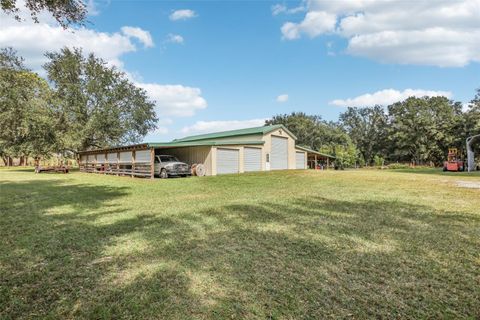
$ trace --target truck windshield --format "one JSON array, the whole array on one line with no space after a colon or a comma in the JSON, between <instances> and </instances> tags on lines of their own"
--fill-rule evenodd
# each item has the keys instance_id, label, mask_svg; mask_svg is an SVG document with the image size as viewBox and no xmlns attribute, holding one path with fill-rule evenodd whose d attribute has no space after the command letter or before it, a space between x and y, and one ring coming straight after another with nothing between
<instances>
[{"instance_id":1,"label":"truck windshield","mask_svg":"<svg viewBox=\"0 0 480 320\"><path fill-rule=\"evenodd\" d=\"M160 158L161 162L178 162L178 159L173 156L165 155L161 155Z\"/></svg>"}]
</instances>

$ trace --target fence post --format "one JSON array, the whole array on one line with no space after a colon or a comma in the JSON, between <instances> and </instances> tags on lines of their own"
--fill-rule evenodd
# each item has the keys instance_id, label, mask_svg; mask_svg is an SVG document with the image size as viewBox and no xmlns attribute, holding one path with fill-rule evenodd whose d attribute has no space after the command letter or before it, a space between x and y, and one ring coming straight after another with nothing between
<instances>
[{"instance_id":1,"label":"fence post","mask_svg":"<svg viewBox=\"0 0 480 320\"><path fill-rule=\"evenodd\" d=\"M150 178L153 179L154 179L154 174L155 174L154 170L155 156L155 149L153 148L151 148L150 153Z\"/></svg>"},{"instance_id":2,"label":"fence post","mask_svg":"<svg viewBox=\"0 0 480 320\"><path fill-rule=\"evenodd\" d=\"M136 152L134 149L132 152L132 167L131 176L132 178L136 175L134 174L135 172L135 162Z\"/></svg>"},{"instance_id":3,"label":"fence post","mask_svg":"<svg viewBox=\"0 0 480 320\"><path fill-rule=\"evenodd\" d=\"M120 154L121 153L117 152L117 166L116 175L119 176L119 170L120 172L119 165L119 160Z\"/></svg>"}]
</instances>

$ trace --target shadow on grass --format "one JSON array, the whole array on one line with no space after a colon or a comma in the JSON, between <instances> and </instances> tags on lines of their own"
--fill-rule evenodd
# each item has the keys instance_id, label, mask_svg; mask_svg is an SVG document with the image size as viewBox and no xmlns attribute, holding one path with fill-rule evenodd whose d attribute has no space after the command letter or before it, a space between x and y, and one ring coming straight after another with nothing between
<instances>
[{"instance_id":1,"label":"shadow on grass","mask_svg":"<svg viewBox=\"0 0 480 320\"><path fill-rule=\"evenodd\" d=\"M297 198L291 201L233 204L198 211L192 206L191 211L174 214L138 215L133 212L125 219L104 223L101 217L128 213L114 202L128 195L128 188L81 185L65 186L55 181L32 181L24 183L0 183L2 198L0 204L2 241L0 245L0 317L7 318L47 317L196 319L201 318L316 318L335 317L376 318L479 317L478 254L480 221L478 216L457 212L440 212L428 207L388 201L368 201L350 202L319 197Z\"/></svg>"}]
</instances>

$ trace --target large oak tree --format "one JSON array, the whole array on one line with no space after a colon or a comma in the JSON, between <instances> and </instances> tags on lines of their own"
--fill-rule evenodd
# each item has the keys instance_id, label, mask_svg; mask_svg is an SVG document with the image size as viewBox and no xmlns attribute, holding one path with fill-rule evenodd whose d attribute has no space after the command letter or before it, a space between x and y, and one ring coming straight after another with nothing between
<instances>
[{"instance_id":1,"label":"large oak tree","mask_svg":"<svg viewBox=\"0 0 480 320\"><path fill-rule=\"evenodd\" d=\"M155 128L156 119L153 101L149 100L145 91L134 84L128 79L125 73L119 71L114 67L110 67L101 59L91 54L85 57L80 49L63 48L60 52L51 52L46 54L49 60L44 66L54 91L54 96L57 101L58 128L59 144L63 150L69 150L75 152L86 149L140 142L149 131Z\"/></svg>"},{"instance_id":2,"label":"large oak tree","mask_svg":"<svg viewBox=\"0 0 480 320\"><path fill-rule=\"evenodd\" d=\"M0 50L0 154L6 164L11 164L11 158L16 157L23 159L28 156L37 157L55 151L56 146L55 121L54 109L52 105L52 93L46 81L25 67L22 58L18 57L16 52L10 48Z\"/></svg>"}]
</instances>

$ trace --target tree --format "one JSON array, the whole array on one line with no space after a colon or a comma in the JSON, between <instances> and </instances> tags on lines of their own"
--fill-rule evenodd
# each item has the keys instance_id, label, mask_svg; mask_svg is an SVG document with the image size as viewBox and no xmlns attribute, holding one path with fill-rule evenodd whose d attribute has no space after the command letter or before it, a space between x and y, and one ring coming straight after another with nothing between
<instances>
[{"instance_id":1,"label":"tree","mask_svg":"<svg viewBox=\"0 0 480 320\"><path fill-rule=\"evenodd\" d=\"M425 97L421 98L411 97L404 101L395 103L388 107L389 113L389 140L391 144L390 155L390 159L405 161L411 161L419 164L431 161L438 164L442 162L449 147L456 144L458 140L458 134L457 129L462 118L461 104L452 102L445 97Z\"/></svg>"},{"instance_id":2,"label":"tree","mask_svg":"<svg viewBox=\"0 0 480 320\"><path fill-rule=\"evenodd\" d=\"M357 147L363 158L367 164L371 164L376 156L384 155L385 153L386 142L387 116L381 106L374 106L376 107L358 108L349 107L346 112L342 113L339 118L339 122L349 135L353 142Z\"/></svg>"},{"instance_id":3,"label":"tree","mask_svg":"<svg viewBox=\"0 0 480 320\"><path fill-rule=\"evenodd\" d=\"M87 11L86 6L82 1L74 0L24 0L25 7L30 11L33 21L38 22L38 15L45 10L51 13L52 15L61 26L65 28L72 24L82 24L86 17ZM8 14L12 14L18 21L22 20L19 14L20 9L17 5L17 0L0 0L0 6L3 11Z\"/></svg>"},{"instance_id":4,"label":"tree","mask_svg":"<svg viewBox=\"0 0 480 320\"><path fill-rule=\"evenodd\" d=\"M476 134L480 134L480 88L479 88L474 98L470 103L468 108L464 115L465 122L464 125L465 126L464 141L468 137Z\"/></svg>"},{"instance_id":5,"label":"tree","mask_svg":"<svg viewBox=\"0 0 480 320\"><path fill-rule=\"evenodd\" d=\"M335 156L335 166L341 168L350 167L354 167L357 165L362 165L363 159L359 157L359 152L355 144L351 140L347 135L345 142L341 144L339 143L332 143L324 145L320 148L320 152L326 153Z\"/></svg>"},{"instance_id":6,"label":"tree","mask_svg":"<svg viewBox=\"0 0 480 320\"><path fill-rule=\"evenodd\" d=\"M55 135L54 128L55 124L53 110L50 103L51 91L46 81L24 67L22 58L11 48L1 49L0 51L0 153L5 163L11 164L11 157L20 157L21 161L28 156L38 157L52 152L55 148Z\"/></svg>"},{"instance_id":7,"label":"tree","mask_svg":"<svg viewBox=\"0 0 480 320\"><path fill-rule=\"evenodd\" d=\"M87 57L83 56L81 49L72 49L65 48L56 53L52 52L46 54L49 60L44 66L50 81L54 88L54 96L57 100L56 109L60 141L59 145L61 150L75 152L92 148L98 148L129 143L138 143L151 130L155 128L156 118L154 110L154 103L147 98L146 92L129 81L124 73L113 67L108 67L104 61L91 54Z\"/></svg>"}]
</instances>

